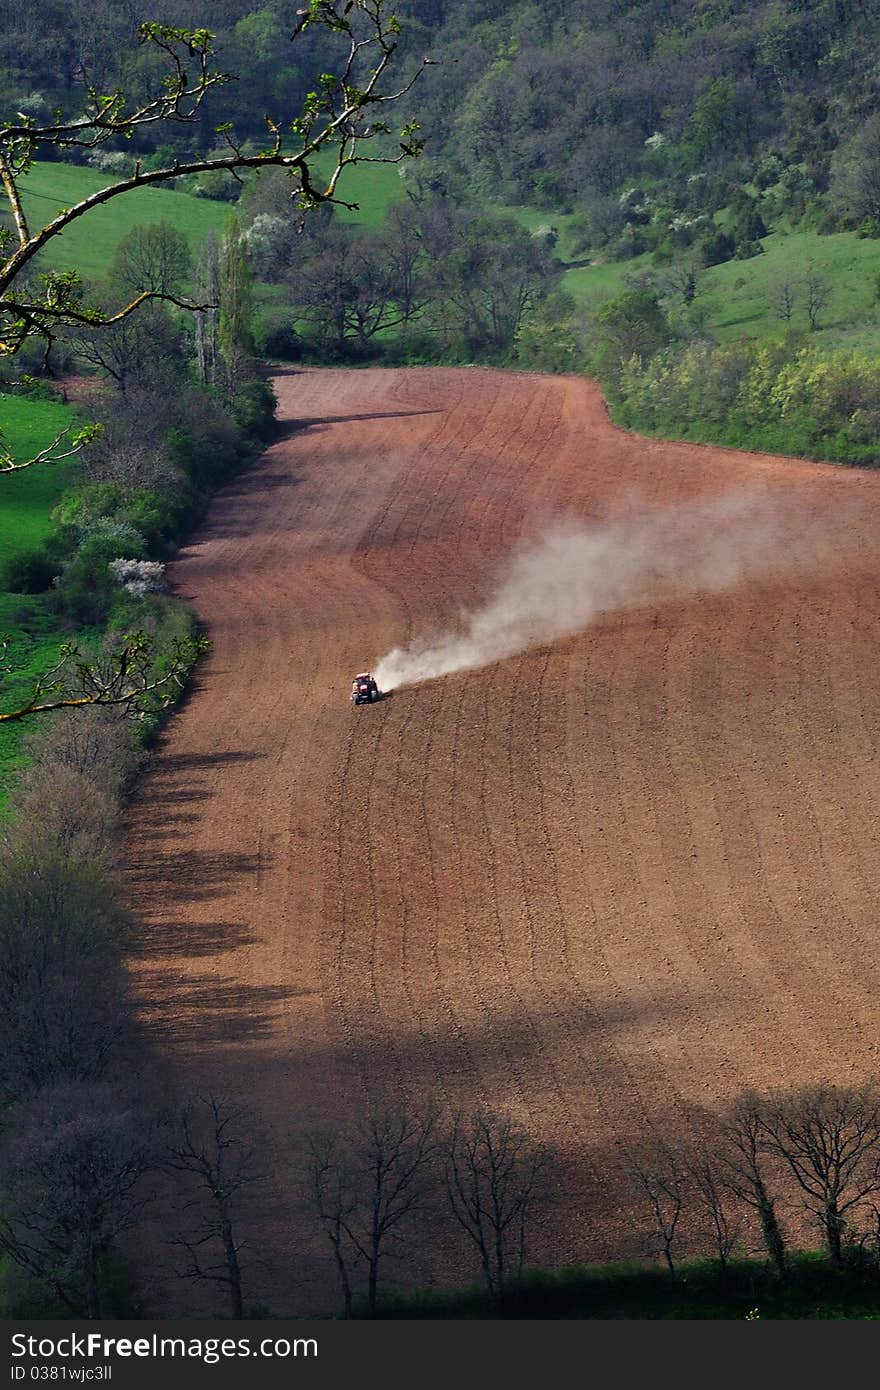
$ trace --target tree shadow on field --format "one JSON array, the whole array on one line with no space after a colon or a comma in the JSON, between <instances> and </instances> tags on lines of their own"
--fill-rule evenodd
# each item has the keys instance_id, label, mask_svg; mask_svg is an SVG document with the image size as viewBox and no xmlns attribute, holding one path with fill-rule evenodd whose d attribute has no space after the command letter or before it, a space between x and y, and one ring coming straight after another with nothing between
<instances>
[{"instance_id":1,"label":"tree shadow on field","mask_svg":"<svg viewBox=\"0 0 880 1390\"><path fill-rule=\"evenodd\" d=\"M201 771L220 766L248 763L265 758L267 754L254 750L225 750L217 752L180 754L161 753L161 761L157 761L151 770L151 776L171 776L177 773L196 770Z\"/></svg>"},{"instance_id":2,"label":"tree shadow on field","mask_svg":"<svg viewBox=\"0 0 880 1390\"><path fill-rule=\"evenodd\" d=\"M171 926L166 922L140 922L138 926L132 953L137 957L153 959L168 957L190 958L225 953L253 944L258 938L248 923L232 921L184 922L175 921Z\"/></svg>"},{"instance_id":3,"label":"tree shadow on field","mask_svg":"<svg viewBox=\"0 0 880 1390\"><path fill-rule=\"evenodd\" d=\"M256 504L262 494L295 488L302 482L295 474L281 469L273 470L273 460L267 456L263 464L253 469L243 478L234 481L215 495L221 501L240 498L249 504ZM199 530L199 539L203 539L214 531L210 518Z\"/></svg>"},{"instance_id":4,"label":"tree shadow on field","mask_svg":"<svg viewBox=\"0 0 880 1390\"><path fill-rule=\"evenodd\" d=\"M310 991L286 985L248 985L231 975L193 974L182 976L175 970L171 968L152 973L138 991L140 1008L147 1013L146 1033L154 1041L172 1040L174 1044L194 1049L207 1045L238 1045L271 1036L275 1018L284 1003L296 997L305 997Z\"/></svg>"},{"instance_id":5,"label":"tree shadow on field","mask_svg":"<svg viewBox=\"0 0 880 1390\"><path fill-rule=\"evenodd\" d=\"M130 854L128 862L128 878L135 890L145 894L148 900L155 891L165 893L175 902L200 902L228 892L237 878L257 876L266 864L266 858L258 853L240 852L215 853L195 850L173 850L163 853L147 844L142 852Z\"/></svg>"},{"instance_id":6,"label":"tree shadow on field","mask_svg":"<svg viewBox=\"0 0 880 1390\"><path fill-rule=\"evenodd\" d=\"M348 415L334 416L293 418L279 422L276 437L280 440L307 432L319 431L330 425L376 420L401 419L442 413L439 408L424 408L420 409L379 412L367 412Z\"/></svg>"},{"instance_id":7,"label":"tree shadow on field","mask_svg":"<svg viewBox=\"0 0 880 1390\"><path fill-rule=\"evenodd\" d=\"M210 787L206 787L204 775L218 769L252 762L267 757L263 752L230 750L213 753L176 755L162 752L160 744L156 754L138 783L130 802L135 814L138 835L142 837L144 829L158 834L176 818L167 815L167 808L210 799L212 793Z\"/></svg>"}]
</instances>

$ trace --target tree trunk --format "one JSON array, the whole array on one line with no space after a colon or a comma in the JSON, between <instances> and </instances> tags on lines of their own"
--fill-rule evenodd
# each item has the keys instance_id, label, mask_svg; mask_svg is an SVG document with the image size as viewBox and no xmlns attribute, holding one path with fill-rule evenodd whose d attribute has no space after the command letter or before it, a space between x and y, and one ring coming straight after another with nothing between
<instances>
[{"instance_id":1,"label":"tree trunk","mask_svg":"<svg viewBox=\"0 0 880 1390\"><path fill-rule=\"evenodd\" d=\"M243 1318L243 1302L240 1266L237 1253L231 1221L224 1204L221 1208L220 1215L222 1236L224 1247L228 1277L232 1312L234 1318L239 1319Z\"/></svg>"},{"instance_id":2,"label":"tree trunk","mask_svg":"<svg viewBox=\"0 0 880 1390\"><path fill-rule=\"evenodd\" d=\"M773 1204L765 1192L761 1197L759 1209L759 1215L762 1233L769 1254L779 1279L785 1279L787 1271L784 1240L780 1231Z\"/></svg>"},{"instance_id":3,"label":"tree trunk","mask_svg":"<svg viewBox=\"0 0 880 1390\"><path fill-rule=\"evenodd\" d=\"M352 1319L352 1292L347 1270L342 1253L341 1240L331 1235L331 1242L333 1247L335 1261L343 1293L343 1315L345 1319Z\"/></svg>"},{"instance_id":4,"label":"tree trunk","mask_svg":"<svg viewBox=\"0 0 880 1390\"><path fill-rule=\"evenodd\" d=\"M842 1261L842 1252L844 1223L835 1204L831 1203L826 1207L823 1223L825 1227L827 1248L830 1256L835 1265L840 1265Z\"/></svg>"}]
</instances>

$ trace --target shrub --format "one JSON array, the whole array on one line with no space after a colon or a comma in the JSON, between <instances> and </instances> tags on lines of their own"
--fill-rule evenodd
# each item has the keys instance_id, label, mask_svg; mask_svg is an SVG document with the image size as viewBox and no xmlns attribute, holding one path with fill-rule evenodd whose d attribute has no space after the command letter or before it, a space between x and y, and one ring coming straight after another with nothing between
<instances>
[{"instance_id":1,"label":"shrub","mask_svg":"<svg viewBox=\"0 0 880 1390\"><path fill-rule=\"evenodd\" d=\"M175 428L168 433L168 449L175 466L182 470L198 492L206 492L228 480L234 472L238 454L231 441L217 439L217 447L213 450L208 443L187 430Z\"/></svg>"},{"instance_id":2,"label":"shrub","mask_svg":"<svg viewBox=\"0 0 880 1390\"><path fill-rule=\"evenodd\" d=\"M733 257L735 248L734 239L722 229L718 229L702 240L699 244L700 255L703 265L707 267L726 262Z\"/></svg>"},{"instance_id":3,"label":"shrub","mask_svg":"<svg viewBox=\"0 0 880 1390\"><path fill-rule=\"evenodd\" d=\"M148 593L157 593L163 590L165 582L165 565L154 561L117 558L111 562L110 569L115 581L130 593L136 596L142 596Z\"/></svg>"},{"instance_id":4,"label":"shrub","mask_svg":"<svg viewBox=\"0 0 880 1390\"><path fill-rule=\"evenodd\" d=\"M86 625L99 624L107 618L118 590L110 568L112 561L119 558L119 545L114 536L95 535L86 540L75 555L65 566L57 582L54 603L56 609L75 622ZM142 545L139 553L130 558L145 559L146 554Z\"/></svg>"},{"instance_id":5,"label":"shrub","mask_svg":"<svg viewBox=\"0 0 880 1390\"><path fill-rule=\"evenodd\" d=\"M120 708L92 706L73 711L62 711L50 725L32 731L24 740L24 750L31 764L23 782L26 789L32 777L47 779L69 770L81 775L99 790L118 797L137 768L140 758L133 736L130 721Z\"/></svg>"},{"instance_id":6,"label":"shrub","mask_svg":"<svg viewBox=\"0 0 880 1390\"><path fill-rule=\"evenodd\" d=\"M53 519L63 524L75 527L82 531L92 525L96 519L114 516L122 502L125 493L119 484L111 482L86 484L66 492L52 512Z\"/></svg>"},{"instance_id":7,"label":"shrub","mask_svg":"<svg viewBox=\"0 0 880 1390\"><path fill-rule=\"evenodd\" d=\"M123 151L109 151L99 150L90 154L87 162L93 167L104 173L111 174L116 177L126 177L133 171L134 161L132 157Z\"/></svg>"},{"instance_id":8,"label":"shrub","mask_svg":"<svg viewBox=\"0 0 880 1390\"><path fill-rule=\"evenodd\" d=\"M258 355L296 361L301 355L303 350L303 341L288 317L275 315L265 317L257 322L255 329L255 345Z\"/></svg>"},{"instance_id":9,"label":"shrub","mask_svg":"<svg viewBox=\"0 0 880 1390\"><path fill-rule=\"evenodd\" d=\"M195 196L225 202L236 202L239 196L240 186L231 175L221 170L208 170L199 174L192 184L188 186L188 191Z\"/></svg>"},{"instance_id":10,"label":"shrub","mask_svg":"<svg viewBox=\"0 0 880 1390\"><path fill-rule=\"evenodd\" d=\"M660 353L649 361L632 356L616 377L622 419L632 426L748 448L875 466L880 456L880 371L871 357L854 351L825 351L772 342L708 346L704 344Z\"/></svg>"},{"instance_id":11,"label":"shrub","mask_svg":"<svg viewBox=\"0 0 880 1390\"><path fill-rule=\"evenodd\" d=\"M128 554L145 549L145 538L131 525L115 518L100 518L87 530L83 538L83 542L95 538L99 538L116 541L117 554L122 553Z\"/></svg>"},{"instance_id":12,"label":"shrub","mask_svg":"<svg viewBox=\"0 0 880 1390\"><path fill-rule=\"evenodd\" d=\"M0 589L19 594L35 594L44 592L50 589L61 568L60 563L49 556L43 546L21 552L8 558L0 569Z\"/></svg>"},{"instance_id":13,"label":"shrub","mask_svg":"<svg viewBox=\"0 0 880 1390\"><path fill-rule=\"evenodd\" d=\"M249 438L265 442L271 437L277 400L270 384L261 378L254 378L242 384L237 392L231 407L233 416L237 423Z\"/></svg>"},{"instance_id":14,"label":"shrub","mask_svg":"<svg viewBox=\"0 0 880 1390\"><path fill-rule=\"evenodd\" d=\"M176 535L181 503L179 492L171 487L163 498L158 492L147 489L135 489L128 495L115 514L115 519L141 535L149 550L153 550L165 540Z\"/></svg>"},{"instance_id":15,"label":"shrub","mask_svg":"<svg viewBox=\"0 0 880 1390\"><path fill-rule=\"evenodd\" d=\"M737 260L746 260L764 253L764 248L759 241L739 241L736 243L735 256Z\"/></svg>"}]
</instances>

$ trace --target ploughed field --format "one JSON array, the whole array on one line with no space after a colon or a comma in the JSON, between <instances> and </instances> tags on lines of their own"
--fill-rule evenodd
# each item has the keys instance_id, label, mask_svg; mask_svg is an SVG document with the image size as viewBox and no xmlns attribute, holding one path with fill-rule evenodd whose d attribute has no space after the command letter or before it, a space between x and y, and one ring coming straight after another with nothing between
<instances>
[{"instance_id":1,"label":"ploughed field","mask_svg":"<svg viewBox=\"0 0 880 1390\"><path fill-rule=\"evenodd\" d=\"M424 1097L469 1110L482 1102L512 1113L552 1150L554 1201L534 1235L531 1258L554 1263L634 1255L644 1248L622 1177L619 1148L654 1132L676 1139L747 1088L861 1078L880 1070L880 857L877 852L880 793L880 613L877 602L880 478L827 466L640 439L612 428L596 386L579 379L463 369L293 371L276 379L284 436L212 506L209 522L172 569L176 590L194 604L214 644L192 695L171 722L130 815L130 894L145 923L134 967L150 1032L183 1094L220 1090L243 1097L257 1116L265 1186L245 1232L254 1255L248 1298L282 1314L335 1308L331 1254L302 1197L300 1141L307 1129L343 1127L382 1096ZM543 516L589 517L722 493L743 482L791 503L792 527L780 542L796 553L804 516L825 517L836 563L819 571L602 617L587 632L476 671L397 691L380 705L351 709L350 680L393 646L435 632L484 599L498 565ZM427 1222L384 1276L395 1284L468 1281L479 1272L453 1229ZM157 1229L145 1306L186 1311L206 1306L194 1287L166 1279L169 1256Z\"/></svg>"}]
</instances>

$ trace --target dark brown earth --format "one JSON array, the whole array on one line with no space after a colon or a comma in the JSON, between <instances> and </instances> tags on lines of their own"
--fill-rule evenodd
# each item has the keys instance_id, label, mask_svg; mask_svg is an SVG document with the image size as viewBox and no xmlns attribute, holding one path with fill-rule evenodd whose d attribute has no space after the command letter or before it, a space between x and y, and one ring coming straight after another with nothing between
<instances>
[{"instance_id":1,"label":"dark brown earth","mask_svg":"<svg viewBox=\"0 0 880 1390\"><path fill-rule=\"evenodd\" d=\"M293 372L276 380L284 433L258 466L217 497L207 525L172 568L176 591L194 605L214 644L191 697L171 722L130 817L130 898L147 922L134 968L150 1033L184 1094L214 1086L245 1096L260 1118L271 1183L251 1230L250 1299L283 1314L328 1310L336 1304L331 1265L298 1194L296 1144L309 1126L344 1123L383 1092L510 1110L557 1155L557 1203L537 1234L533 1258L555 1262L635 1253L639 1234L621 1192L618 1146L652 1130L676 1137L743 1090L880 1071L880 944L878 940L880 764L880 613L877 600L880 478L828 466L641 439L612 428L597 388L583 380L463 368ZM481 601L496 567L537 514L560 510L587 517L638 489L641 506L723 491L740 482L781 491L827 521L842 563L797 583L764 582L659 610L605 618L589 632L485 669L399 692L377 707L351 710L349 679L390 648ZM392 1276L400 1283L470 1279L478 1272L451 1232L428 1232ZM210 1306L193 1287L168 1279L166 1248L155 1231L147 1244L146 1310L187 1312Z\"/></svg>"}]
</instances>

